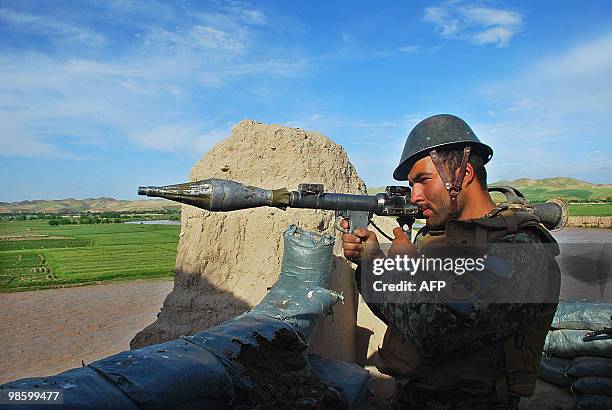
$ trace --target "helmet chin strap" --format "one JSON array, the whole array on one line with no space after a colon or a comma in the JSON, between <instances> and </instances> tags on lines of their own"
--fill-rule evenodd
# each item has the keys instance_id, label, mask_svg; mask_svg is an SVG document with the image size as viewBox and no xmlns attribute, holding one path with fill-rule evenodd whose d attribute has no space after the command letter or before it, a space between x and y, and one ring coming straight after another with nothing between
<instances>
[{"instance_id":1,"label":"helmet chin strap","mask_svg":"<svg viewBox=\"0 0 612 410\"><path fill-rule=\"evenodd\" d=\"M458 215L458 203L457 198L462 188L462 184L465 174L471 150L471 146L465 146L463 153L463 158L459 170L452 183L436 150L434 149L429 152L429 154L449 194L451 205L450 203L449 219L457 219Z\"/></svg>"}]
</instances>

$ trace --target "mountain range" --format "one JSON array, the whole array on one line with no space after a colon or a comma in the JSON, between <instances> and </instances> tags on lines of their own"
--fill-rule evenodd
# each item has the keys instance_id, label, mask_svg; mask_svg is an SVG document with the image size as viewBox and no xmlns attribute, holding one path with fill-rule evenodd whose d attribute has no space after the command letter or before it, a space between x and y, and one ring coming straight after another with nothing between
<instances>
[{"instance_id":1,"label":"mountain range","mask_svg":"<svg viewBox=\"0 0 612 410\"><path fill-rule=\"evenodd\" d=\"M100 198L76 199L72 198L57 200L35 200L15 202L0 202L0 213L66 213L95 212L122 212L145 211L180 210L181 205L164 199L146 200L118 200L113 198L104 197Z\"/></svg>"}]
</instances>

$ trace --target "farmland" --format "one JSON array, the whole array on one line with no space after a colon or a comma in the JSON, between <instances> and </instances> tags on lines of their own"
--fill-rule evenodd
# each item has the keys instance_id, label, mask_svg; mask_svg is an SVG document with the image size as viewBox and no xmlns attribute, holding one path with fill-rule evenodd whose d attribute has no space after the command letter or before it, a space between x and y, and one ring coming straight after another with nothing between
<instances>
[{"instance_id":1,"label":"farmland","mask_svg":"<svg viewBox=\"0 0 612 410\"><path fill-rule=\"evenodd\" d=\"M166 277L172 277L174 269L180 226L176 225L107 224L50 226L46 220L32 220L30 221L12 221L0 223L0 292L68 286L73 284L90 283L120 279L136 279Z\"/></svg>"},{"instance_id":2,"label":"farmland","mask_svg":"<svg viewBox=\"0 0 612 410\"><path fill-rule=\"evenodd\" d=\"M569 216L612 216L612 203L604 203L600 204L569 204Z\"/></svg>"}]
</instances>

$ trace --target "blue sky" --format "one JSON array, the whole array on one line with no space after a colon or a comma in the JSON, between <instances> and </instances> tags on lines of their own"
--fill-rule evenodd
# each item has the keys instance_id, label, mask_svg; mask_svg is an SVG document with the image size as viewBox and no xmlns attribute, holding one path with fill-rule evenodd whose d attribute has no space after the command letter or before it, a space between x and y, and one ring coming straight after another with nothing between
<instances>
[{"instance_id":1,"label":"blue sky","mask_svg":"<svg viewBox=\"0 0 612 410\"><path fill-rule=\"evenodd\" d=\"M367 186L389 185L407 134L417 122L432 114L449 113L460 115L495 152L489 170L490 180L567 176L598 183L612 183L612 150L610 145L612 86L612 7L608 1L570 2L445 1L441 2L239 2L98 0L72 2L0 1L0 201L98 197L135 198L137 185L185 182L192 166L210 147L228 135L233 124L245 118L319 131L344 146Z\"/></svg>"}]
</instances>

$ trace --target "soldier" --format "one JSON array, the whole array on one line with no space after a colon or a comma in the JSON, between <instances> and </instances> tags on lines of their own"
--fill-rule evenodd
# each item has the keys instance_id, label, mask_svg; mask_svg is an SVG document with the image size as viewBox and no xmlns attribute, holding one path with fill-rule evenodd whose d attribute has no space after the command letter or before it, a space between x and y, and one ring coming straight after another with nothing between
<instances>
[{"instance_id":1,"label":"soldier","mask_svg":"<svg viewBox=\"0 0 612 410\"><path fill-rule=\"evenodd\" d=\"M559 291L559 269L554 258L559 253L556 242L535 216L509 204L495 206L487 189L485 165L492 157L492 149L478 139L470 127L460 118L450 115L436 115L423 120L409 133L394 179L409 181L412 188L411 199L423 212L427 225L417 234L414 245L399 227L387 256L405 255L416 257L432 254L436 244L451 245L458 249L481 249L488 257L484 270L476 275L464 275L460 280L468 283L463 292L453 292L452 286L438 293L434 302L415 293L385 294L382 300L368 303L373 312L388 325L379 354L378 369L396 378L396 389L391 403L393 408L426 409L485 409L494 408L517 409L520 397L533 395L544 340L556 309ZM365 229L342 235L344 256L353 260L363 256L362 249L370 256L381 254L376 234ZM367 274L357 269L357 285L361 292L361 275Z\"/></svg>"}]
</instances>

